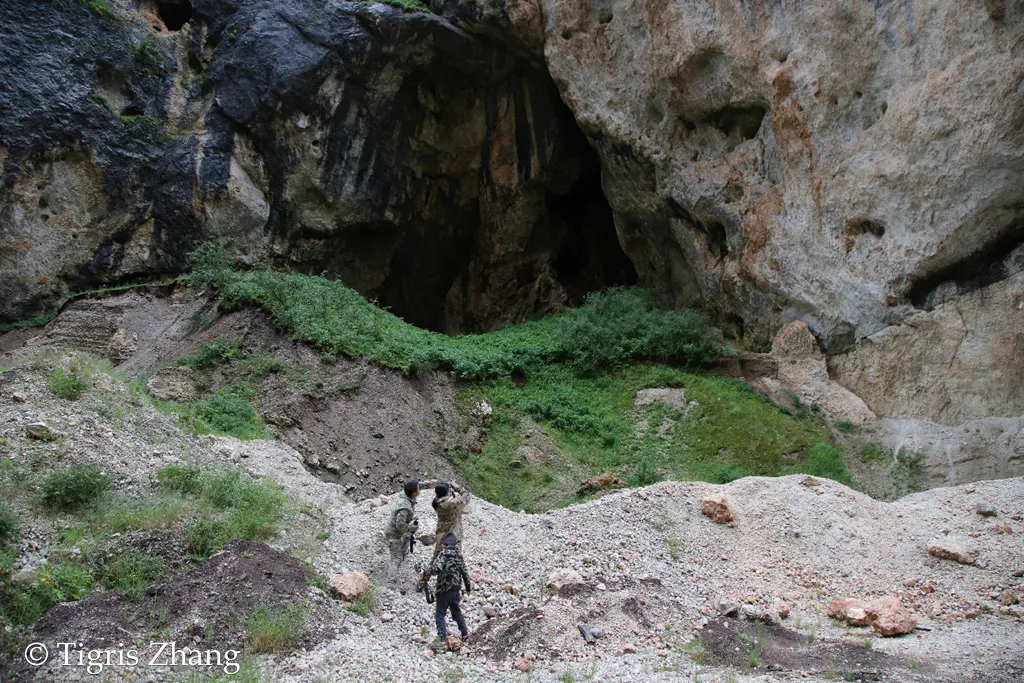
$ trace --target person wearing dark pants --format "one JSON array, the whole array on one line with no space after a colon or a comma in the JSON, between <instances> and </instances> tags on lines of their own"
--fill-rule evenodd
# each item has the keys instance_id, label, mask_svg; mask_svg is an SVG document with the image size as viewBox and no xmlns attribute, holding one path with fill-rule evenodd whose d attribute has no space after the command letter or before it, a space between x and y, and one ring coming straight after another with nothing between
<instances>
[{"instance_id":1,"label":"person wearing dark pants","mask_svg":"<svg viewBox=\"0 0 1024 683\"><path fill-rule=\"evenodd\" d=\"M470 642L469 631L461 610L461 588L463 583L467 594L472 591L468 572L458 547L458 539L454 533L448 533L442 540L443 549L439 555L424 572L424 577L437 576L435 593L436 607L435 619L437 630L437 637L430 648L436 650L444 646L447 640L447 631L446 618L449 611L456 622L463 641Z\"/></svg>"}]
</instances>

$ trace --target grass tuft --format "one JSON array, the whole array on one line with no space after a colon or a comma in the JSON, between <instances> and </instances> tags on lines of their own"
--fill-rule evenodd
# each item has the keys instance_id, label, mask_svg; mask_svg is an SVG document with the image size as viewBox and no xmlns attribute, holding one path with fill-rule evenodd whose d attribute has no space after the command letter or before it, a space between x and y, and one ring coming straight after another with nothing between
<instances>
[{"instance_id":1,"label":"grass tuft","mask_svg":"<svg viewBox=\"0 0 1024 683\"><path fill-rule=\"evenodd\" d=\"M46 386L48 390L56 396L70 400L76 400L91 387L91 383L74 372L66 371L62 368L58 368L49 375L46 380Z\"/></svg>"},{"instance_id":2,"label":"grass tuft","mask_svg":"<svg viewBox=\"0 0 1024 683\"><path fill-rule=\"evenodd\" d=\"M309 613L307 606L296 603L287 603L272 606L260 605L256 607L246 623L246 629L248 633L247 646L248 650L255 653L268 653L291 649L302 638Z\"/></svg>"},{"instance_id":3,"label":"grass tuft","mask_svg":"<svg viewBox=\"0 0 1024 683\"><path fill-rule=\"evenodd\" d=\"M44 481L41 487L41 500L48 507L60 510L72 510L98 499L110 486L110 479L98 467L91 465L78 465L52 472Z\"/></svg>"}]
</instances>

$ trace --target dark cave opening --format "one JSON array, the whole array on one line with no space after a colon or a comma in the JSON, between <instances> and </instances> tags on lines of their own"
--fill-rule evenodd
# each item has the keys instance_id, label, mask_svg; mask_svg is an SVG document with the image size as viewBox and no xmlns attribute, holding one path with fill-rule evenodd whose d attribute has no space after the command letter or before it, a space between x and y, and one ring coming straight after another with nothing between
<instances>
[{"instance_id":1,"label":"dark cave opening","mask_svg":"<svg viewBox=\"0 0 1024 683\"><path fill-rule=\"evenodd\" d=\"M1018 220L1009 226L1000 237L960 260L914 281L906 295L915 308L931 310L942 300L940 288L956 290L948 293L958 295L996 283L1020 272L1024 265L1024 220Z\"/></svg>"},{"instance_id":2,"label":"dark cave opening","mask_svg":"<svg viewBox=\"0 0 1024 683\"><path fill-rule=\"evenodd\" d=\"M562 233L552 264L556 277L565 289L572 305L579 305L588 292L614 286L633 285L639 281L636 270L620 245L614 223L613 212L601 188L600 168L596 153L589 149L584 161L586 170L566 194L547 197L547 205L552 221L560 225Z\"/></svg>"},{"instance_id":3,"label":"dark cave opening","mask_svg":"<svg viewBox=\"0 0 1024 683\"><path fill-rule=\"evenodd\" d=\"M183 26L191 20L193 9L190 0L156 0L158 14L169 31L177 31L181 30Z\"/></svg>"}]
</instances>

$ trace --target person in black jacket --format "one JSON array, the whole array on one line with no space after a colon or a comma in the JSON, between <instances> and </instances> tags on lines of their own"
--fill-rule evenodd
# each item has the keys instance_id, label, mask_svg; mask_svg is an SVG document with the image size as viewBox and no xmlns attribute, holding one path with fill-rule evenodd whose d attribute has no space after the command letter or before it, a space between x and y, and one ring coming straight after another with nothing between
<instances>
[{"instance_id":1,"label":"person in black jacket","mask_svg":"<svg viewBox=\"0 0 1024 683\"><path fill-rule=\"evenodd\" d=\"M439 555L424 572L424 577L436 576L435 619L437 630L437 637L430 647L435 650L443 647L447 640L447 631L446 618L449 611L457 623L463 642L470 642L469 632L460 607L461 597L461 587L464 582L466 594L471 592L470 578L462 556L458 548L458 539L454 533L448 533L442 540L443 549Z\"/></svg>"}]
</instances>

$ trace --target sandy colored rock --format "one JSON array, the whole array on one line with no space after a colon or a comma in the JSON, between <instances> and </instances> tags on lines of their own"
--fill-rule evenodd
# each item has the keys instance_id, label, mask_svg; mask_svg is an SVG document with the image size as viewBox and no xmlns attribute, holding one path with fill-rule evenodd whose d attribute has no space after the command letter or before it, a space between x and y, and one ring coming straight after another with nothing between
<instances>
[{"instance_id":1,"label":"sandy colored rock","mask_svg":"<svg viewBox=\"0 0 1024 683\"><path fill-rule=\"evenodd\" d=\"M350 601L354 600L362 594L370 585L370 580L363 572L355 571L351 571L334 575L330 577L329 585L339 593L345 600Z\"/></svg>"},{"instance_id":2,"label":"sandy colored rock","mask_svg":"<svg viewBox=\"0 0 1024 683\"><path fill-rule=\"evenodd\" d=\"M57 437L53 429L43 422L34 422L25 425L25 433L28 438L43 441L50 441Z\"/></svg>"},{"instance_id":3,"label":"sandy colored rock","mask_svg":"<svg viewBox=\"0 0 1024 683\"><path fill-rule=\"evenodd\" d=\"M670 388L649 388L638 391L633 401L634 406L644 406L651 405L655 403L663 403L674 406L682 410L686 410L687 404L685 388Z\"/></svg>"},{"instance_id":4,"label":"sandy colored rock","mask_svg":"<svg viewBox=\"0 0 1024 683\"><path fill-rule=\"evenodd\" d=\"M853 351L829 359L829 369L836 380L859 396L879 416L906 419L921 419L951 425L989 417L1012 417L1024 415L1024 316L1020 308L1024 295L1024 276L1023 272L1008 279L939 303L932 310L917 312L901 324L883 329L860 342Z\"/></svg>"},{"instance_id":5,"label":"sandy colored rock","mask_svg":"<svg viewBox=\"0 0 1024 683\"><path fill-rule=\"evenodd\" d=\"M867 611L867 605L862 601L852 598L841 598L829 602L826 608L826 614L830 617L843 621L852 626L867 626L870 622L870 618Z\"/></svg>"},{"instance_id":6,"label":"sandy colored rock","mask_svg":"<svg viewBox=\"0 0 1024 683\"><path fill-rule=\"evenodd\" d=\"M199 393L199 377L191 368L183 367L170 367L159 370L150 377L146 385L147 391L155 397L161 400L177 402L183 402L191 400L197 397Z\"/></svg>"},{"instance_id":7,"label":"sandy colored rock","mask_svg":"<svg viewBox=\"0 0 1024 683\"><path fill-rule=\"evenodd\" d=\"M700 509L701 513L708 517L717 523L727 523L733 521L734 515L732 507L728 498L724 495L705 496L702 500Z\"/></svg>"},{"instance_id":8,"label":"sandy colored rock","mask_svg":"<svg viewBox=\"0 0 1024 683\"><path fill-rule=\"evenodd\" d=\"M938 558L957 562L963 564L973 564L978 560L979 552L972 542L964 538L947 536L943 536L929 541L926 547L929 554Z\"/></svg>"},{"instance_id":9,"label":"sandy colored rock","mask_svg":"<svg viewBox=\"0 0 1024 683\"><path fill-rule=\"evenodd\" d=\"M816 404L835 420L841 420L860 425L876 417L859 397L830 379L826 359L818 347L817 341L804 321L794 321L784 326L776 336L772 346L772 355L778 362L777 376L782 385L797 395L807 407Z\"/></svg>"},{"instance_id":10,"label":"sandy colored rock","mask_svg":"<svg viewBox=\"0 0 1024 683\"><path fill-rule=\"evenodd\" d=\"M1007 50L1024 36L1024 23L1010 9L997 27L983 5L931 0L915 5L913 11L881 10L871 3L778 5L693 1L665 7L652 1L612 0L600 11L574 0L541 0L547 62L565 100L601 155L604 186L621 240L644 282L653 283L677 304L703 303L733 323L735 331L765 341L789 320L804 319L832 352L907 316L947 274L991 246L994 261L1007 253L1000 241L1013 242L1015 220L1004 208L1024 195L1024 161L1020 155L1019 128L1019 58ZM977 130L978 120L992 121L989 128ZM975 83L990 83L981 94ZM935 107L923 113L921 102Z\"/></svg>"},{"instance_id":11,"label":"sandy colored rock","mask_svg":"<svg viewBox=\"0 0 1024 683\"><path fill-rule=\"evenodd\" d=\"M887 596L871 601L865 608L866 614L875 633L881 637L893 637L906 634L915 630L917 624L903 605L899 598Z\"/></svg>"},{"instance_id":12,"label":"sandy colored rock","mask_svg":"<svg viewBox=\"0 0 1024 683\"><path fill-rule=\"evenodd\" d=\"M559 591L566 587L579 586L585 585L585 581L580 573L574 569L562 568L553 570L547 580L546 586L556 591Z\"/></svg>"},{"instance_id":13,"label":"sandy colored rock","mask_svg":"<svg viewBox=\"0 0 1024 683\"><path fill-rule=\"evenodd\" d=\"M106 350L106 356L114 365L118 365L129 359L138 349L138 334L132 330L121 327L117 329L111 337Z\"/></svg>"}]
</instances>

